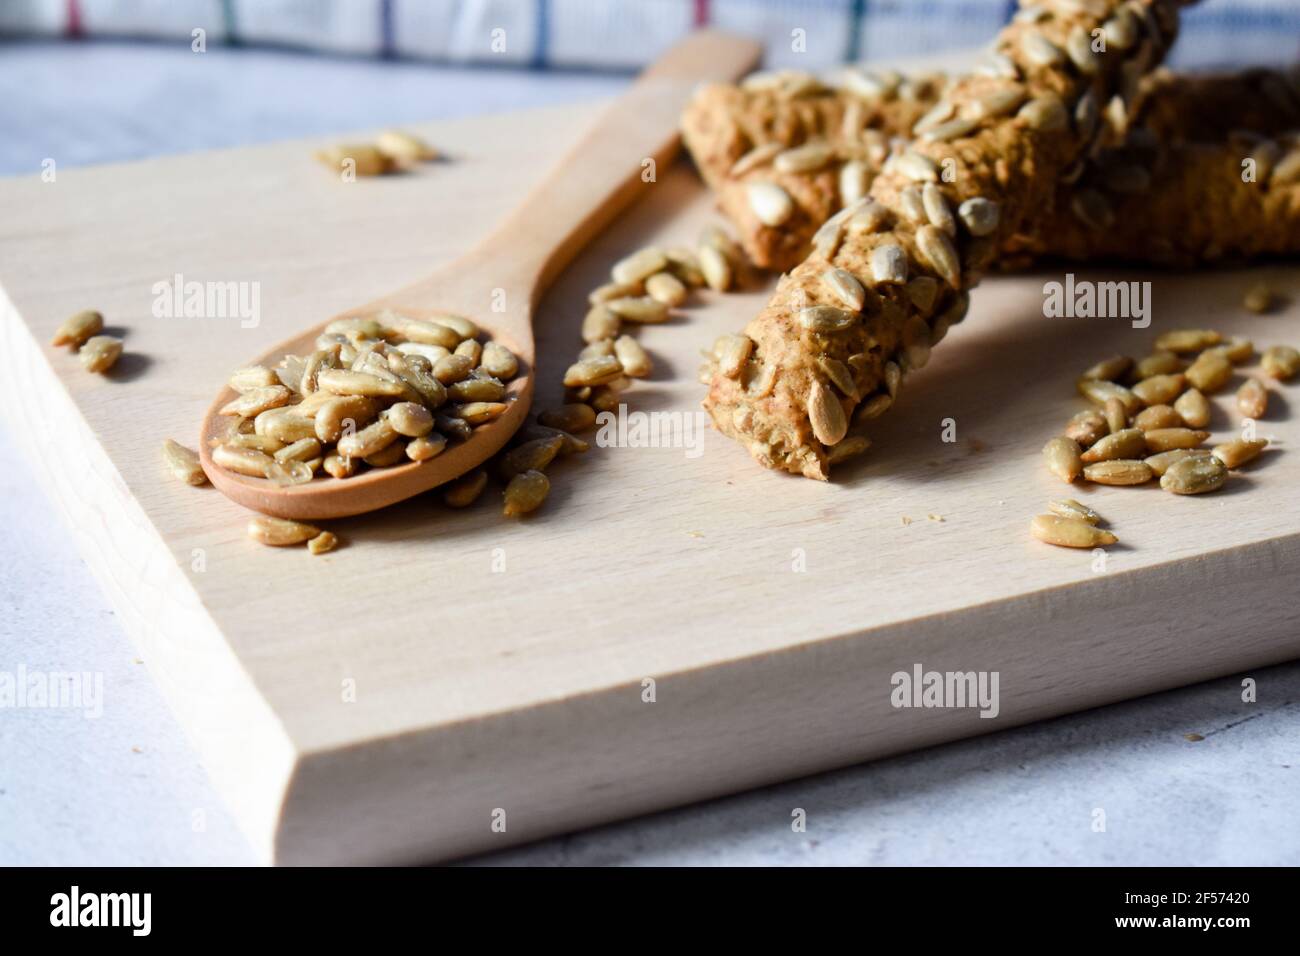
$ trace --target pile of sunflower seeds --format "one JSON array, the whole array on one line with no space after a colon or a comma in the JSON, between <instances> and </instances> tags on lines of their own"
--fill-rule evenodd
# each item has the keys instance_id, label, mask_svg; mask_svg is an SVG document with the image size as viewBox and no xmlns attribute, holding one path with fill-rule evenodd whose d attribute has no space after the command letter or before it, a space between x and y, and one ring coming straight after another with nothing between
<instances>
[{"instance_id":1,"label":"pile of sunflower seeds","mask_svg":"<svg viewBox=\"0 0 1300 956\"><path fill-rule=\"evenodd\" d=\"M1069 484L1079 479L1102 485L1137 486L1159 479L1160 488L1177 495L1197 495L1220 490L1236 470L1258 457L1269 442L1261 438L1238 438L1207 448L1212 407L1208 397L1229 388L1238 367L1255 357L1254 345L1246 339L1227 338L1210 329L1179 329L1158 336L1153 353L1139 360L1119 355L1103 359L1080 375L1076 389L1095 406L1073 416L1059 435L1049 440L1042 451L1047 470ZM1069 500L1052 504L1052 514L1036 516L1030 528L1035 538L1057 546L1087 548L1116 543L1116 537L1095 527L1100 519L1092 510ZM1258 420L1267 414L1270 391L1262 377L1248 375L1235 393L1235 404L1243 419ZM1286 382L1300 373L1300 352L1288 346L1272 346L1263 353L1259 365L1265 377Z\"/></svg>"}]
</instances>

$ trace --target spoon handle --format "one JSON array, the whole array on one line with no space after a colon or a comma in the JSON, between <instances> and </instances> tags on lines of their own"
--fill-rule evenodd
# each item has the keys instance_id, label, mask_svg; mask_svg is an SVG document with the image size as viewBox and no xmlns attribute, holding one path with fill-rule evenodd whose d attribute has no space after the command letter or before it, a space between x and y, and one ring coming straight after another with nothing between
<instances>
[{"instance_id":1,"label":"spoon handle","mask_svg":"<svg viewBox=\"0 0 1300 956\"><path fill-rule=\"evenodd\" d=\"M576 254L634 200L647 196L680 146L679 118L693 91L702 83L733 81L755 67L763 51L757 42L715 31L699 31L676 44L649 67L610 105L563 160L534 188L522 204L470 255L499 269L509 269L519 288L532 288L531 307Z\"/></svg>"}]
</instances>

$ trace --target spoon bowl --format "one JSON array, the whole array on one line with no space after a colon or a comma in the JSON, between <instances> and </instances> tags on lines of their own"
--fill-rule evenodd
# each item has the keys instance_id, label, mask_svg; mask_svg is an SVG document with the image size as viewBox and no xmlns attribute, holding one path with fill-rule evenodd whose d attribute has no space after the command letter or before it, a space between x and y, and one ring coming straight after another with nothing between
<instances>
[{"instance_id":1,"label":"spoon bowl","mask_svg":"<svg viewBox=\"0 0 1300 956\"><path fill-rule=\"evenodd\" d=\"M468 439L450 444L432 459L367 470L345 480L321 475L301 484L280 486L264 478L240 475L218 466L212 458L212 441L225 435L231 419L219 410L237 395L228 385L216 396L201 425L200 461L211 483L226 496L251 510L292 519L330 519L372 511L432 489L474 469L502 449L528 416L533 395L535 354L532 317L540 296L580 249L635 200L644 196L656 180L643 173L671 160L679 148L678 118L692 93L702 82L735 80L757 64L762 48L755 42L712 31L699 31L671 48L606 109L584 137L504 222L479 247L411 286L332 318L366 317L387 309L413 319L451 313L469 318L480 327L479 341L496 341L510 349L519 361L519 374L507 383L506 410L492 421L476 426ZM249 363L274 369L285 354L306 356L315 350L315 341L331 318L276 346Z\"/></svg>"}]
</instances>

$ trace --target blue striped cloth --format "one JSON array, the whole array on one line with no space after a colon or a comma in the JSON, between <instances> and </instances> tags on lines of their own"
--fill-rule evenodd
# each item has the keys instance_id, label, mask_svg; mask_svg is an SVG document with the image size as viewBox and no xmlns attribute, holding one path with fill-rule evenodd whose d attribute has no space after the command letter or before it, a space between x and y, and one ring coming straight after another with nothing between
<instances>
[{"instance_id":1,"label":"blue striped cloth","mask_svg":"<svg viewBox=\"0 0 1300 956\"><path fill-rule=\"evenodd\" d=\"M265 44L365 56L393 56L446 62L632 71L693 28L711 25L757 37L767 43L768 65L817 69L841 62L935 53L987 42L1017 7L1016 0L3 0L0 4L0 34L143 37L191 42L195 29L202 29L207 44ZM1182 67L1246 63L1288 64L1300 59L1300 0L1205 0L1184 13L1184 28L1171 62Z\"/></svg>"}]
</instances>

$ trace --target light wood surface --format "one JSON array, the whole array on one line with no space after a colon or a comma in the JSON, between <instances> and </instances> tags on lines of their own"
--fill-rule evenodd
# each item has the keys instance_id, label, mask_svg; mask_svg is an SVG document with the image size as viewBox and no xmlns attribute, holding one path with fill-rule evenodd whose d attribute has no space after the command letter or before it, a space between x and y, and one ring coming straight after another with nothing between
<instances>
[{"instance_id":1,"label":"light wood surface","mask_svg":"<svg viewBox=\"0 0 1300 956\"><path fill-rule=\"evenodd\" d=\"M1210 325L1266 343L1300 340L1300 306L1259 318L1240 309L1242 291L1260 276L1300 295L1294 266L1177 276L1093 270L1082 275L1152 280L1156 323L1143 331L1118 320L1042 318L1042 283L1064 271L992 280L975 292L970 318L953 332L873 434L877 447L831 485L760 471L736 445L709 431L696 459L677 448L599 448L551 469L554 490L544 510L525 522L501 519L498 493L468 512L446 511L431 494L374 514L330 524L347 545L324 557L261 547L243 535L248 513L209 488L187 488L164 477L159 447L164 436L191 440L215 387L235 367L320 317L380 295L480 241L597 114L597 106L439 124L417 129L452 158L408 175L343 185L316 165L310 141L60 173L57 182L0 181L0 390L7 419L255 848L281 863L440 860L1101 704L1300 655L1300 519L1295 386L1279 388L1262 429L1278 446L1219 495L1178 499L1155 488L1072 490L1104 514L1122 541L1099 572L1090 553L1058 550L1029 539L1028 520L1065 489L1042 469L1038 448L1080 404L1071 383L1080 368L1112 352L1143 354L1161 328ZM690 242L716 215L691 169L662 169L648 196L579 256L538 307L538 404L557 400L561 372L575 354L586 295L618 257L649 241ZM655 378L627 392L632 411L696 411L698 351L754 314L766 289L699 297L674 321L640 333L658 361ZM981 720L973 710L892 708L890 675L919 663L927 669L999 671L1000 716ZM246 330L234 318L162 319L151 315L152 285L179 272L188 279L261 282L263 322ZM125 331L128 354L117 374L101 379L46 343L63 317L91 306ZM1216 438L1235 428L1236 413L1218 412ZM942 442L943 419L955 419L958 442ZM492 830L495 810L505 810L506 832Z\"/></svg>"},{"instance_id":2,"label":"light wood surface","mask_svg":"<svg viewBox=\"0 0 1300 956\"><path fill-rule=\"evenodd\" d=\"M386 309L416 319L448 313L473 318L485 342L489 338L511 349L520 362L520 374L508 384L505 398L508 408L494 420L476 428L470 439L429 460L367 471L345 482L323 477L301 485L278 487L265 479L235 474L213 464L210 440L224 434L229 420L219 412L237 394L223 386L204 418L199 446L203 468L216 488L243 507L282 517L314 520L352 516L386 507L459 477L497 453L526 419L532 401L534 352L533 313L542 294L574 256L632 203L647 196L661 166L679 152L678 120L693 90L702 83L733 81L753 70L763 52L758 42L713 31L693 33L669 49L610 104L525 199L483 242L431 275L373 301L318 322L246 363L274 368L285 354L309 355L319 332L334 318L374 315Z\"/></svg>"}]
</instances>

